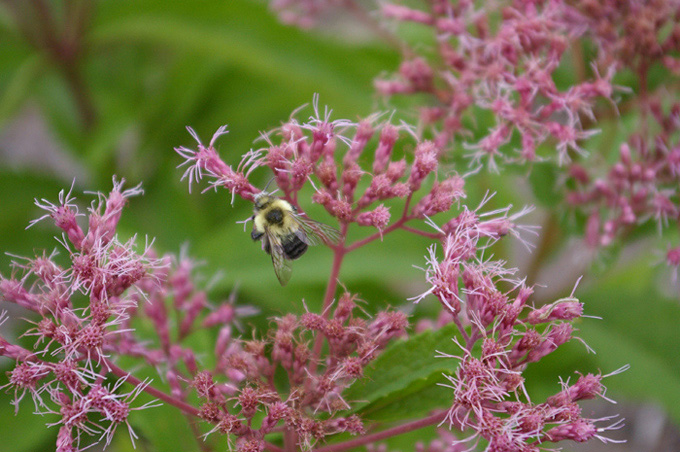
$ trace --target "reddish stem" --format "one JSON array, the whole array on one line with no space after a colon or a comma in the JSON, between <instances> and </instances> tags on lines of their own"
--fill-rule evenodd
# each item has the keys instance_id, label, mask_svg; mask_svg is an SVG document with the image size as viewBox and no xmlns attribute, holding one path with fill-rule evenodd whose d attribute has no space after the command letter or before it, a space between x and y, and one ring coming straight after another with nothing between
<instances>
[{"instance_id":1,"label":"reddish stem","mask_svg":"<svg viewBox=\"0 0 680 452\"><path fill-rule=\"evenodd\" d=\"M432 425L438 424L446 419L446 411L440 411L428 417L407 423L379 432L363 436L358 438L343 442L322 447L314 450L314 452L341 452L359 446L378 441Z\"/></svg>"},{"instance_id":2,"label":"reddish stem","mask_svg":"<svg viewBox=\"0 0 680 452\"><path fill-rule=\"evenodd\" d=\"M541 226L542 230L541 238L537 248L532 252L533 257L526 272L526 279L530 285L537 283L537 277L542 265L550 255L551 250L554 249L554 246L560 234L559 224L553 215L549 215L545 220L543 225Z\"/></svg>"},{"instance_id":3,"label":"reddish stem","mask_svg":"<svg viewBox=\"0 0 680 452\"><path fill-rule=\"evenodd\" d=\"M287 429L284 432L284 452L295 452L297 440L297 436L293 430Z\"/></svg>"},{"instance_id":4,"label":"reddish stem","mask_svg":"<svg viewBox=\"0 0 680 452\"><path fill-rule=\"evenodd\" d=\"M345 242L348 228L347 224L342 224L341 229L341 243L334 248L334 259L324 298L322 310L324 317L328 318L330 311L330 304L332 303L338 283L338 278L343 259L348 250L345 246ZM317 333L314 345L310 366L310 373L314 374L316 370L323 345L324 335L320 333Z\"/></svg>"},{"instance_id":5,"label":"reddish stem","mask_svg":"<svg viewBox=\"0 0 680 452\"><path fill-rule=\"evenodd\" d=\"M269 451L272 452L285 452L284 449L281 448L275 445L265 441L264 445L264 449Z\"/></svg>"},{"instance_id":6,"label":"reddish stem","mask_svg":"<svg viewBox=\"0 0 680 452\"><path fill-rule=\"evenodd\" d=\"M406 225L402 225L402 229L409 232L429 238L433 239L438 240L443 238L443 234L439 233L433 233L424 231L407 226Z\"/></svg>"},{"instance_id":7,"label":"reddish stem","mask_svg":"<svg viewBox=\"0 0 680 452\"><path fill-rule=\"evenodd\" d=\"M84 35L89 19L89 2L82 2L82 6L69 10L70 15L65 19L69 24L70 36L58 30L53 12L45 0L33 0L32 5L37 14L40 28L43 32L43 42L38 42L54 61L62 72L65 80L72 92L76 106L86 129L92 129L96 119L96 112L88 91L87 86L82 74L81 63L85 51L84 46L85 39ZM26 32L30 35L30 29Z\"/></svg>"},{"instance_id":8,"label":"reddish stem","mask_svg":"<svg viewBox=\"0 0 680 452\"><path fill-rule=\"evenodd\" d=\"M180 409L185 413L198 417L199 413L198 409L180 400L157 389L149 385L144 388L144 392L145 392L163 401ZM120 378L125 378L127 381L136 386L143 384L144 382L130 373L120 368L107 359L102 357L106 367L110 369L112 373Z\"/></svg>"},{"instance_id":9,"label":"reddish stem","mask_svg":"<svg viewBox=\"0 0 680 452\"><path fill-rule=\"evenodd\" d=\"M375 233L361 240L360 240L345 248L345 250L347 253L355 250L375 240L380 238L389 233L403 226L403 225L409 218L403 215L401 218L381 232Z\"/></svg>"},{"instance_id":10,"label":"reddish stem","mask_svg":"<svg viewBox=\"0 0 680 452\"><path fill-rule=\"evenodd\" d=\"M405 203L401 217L387 228L371 235L345 248L345 252L348 253L357 249L379 238L382 239L387 234L395 230L400 228L416 234L425 236L433 239L440 238L440 234L430 233L405 226L405 223L410 220L416 218L408 214L412 195L409 195Z\"/></svg>"},{"instance_id":11,"label":"reddish stem","mask_svg":"<svg viewBox=\"0 0 680 452\"><path fill-rule=\"evenodd\" d=\"M458 315L456 314L457 315L453 315L453 320L461 334L466 344L468 350L471 350L470 341L470 337L463 326L460 319Z\"/></svg>"}]
</instances>

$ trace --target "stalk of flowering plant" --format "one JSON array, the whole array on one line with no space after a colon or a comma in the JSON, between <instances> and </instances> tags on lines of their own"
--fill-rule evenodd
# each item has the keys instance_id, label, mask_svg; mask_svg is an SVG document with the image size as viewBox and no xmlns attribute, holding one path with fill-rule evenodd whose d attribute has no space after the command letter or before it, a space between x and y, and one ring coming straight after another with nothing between
<instances>
[{"instance_id":1,"label":"stalk of flowering plant","mask_svg":"<svg viewBox=\"0 0 680 452\"><path fill-rule=\"evenodd\" d=\"M17 362L6 386L17 393L16 406L26 392L31 395L38 412L57 416L57 450L81 450L88 442L86 435L109 444L117 426L127 422L132 410L151 407L155 402L131 406L142 391L209 425L206 429L193 428L201 445L205 434L225 434L240 451L284 450L267 439L282 432L284 449L314 449L328 452L346 450L447 420L450 428L473 429L490 441L499 441L477 417L488 417L489 403L503 405L508 393L522 387L521 368L549 353L571 336L567 323L538 333L527 326L579 317L579 305L572 299L518 320L529 292L525 287L511 304L495 287L497 278L508 274L501 264L477 259L479 240L492 242L518 229L506 208L489 217L466 209L432 233L406 225L445 210L464 195L461 177L451 176L428 188L427 175L436 174L437 153L432 142L417 142L408 175L405 159L393 161L391 157L400 129L388 124L381 125L371 172L360 168L357 157L367 146L372 124L330 120L330 111L321 120L315 103L315 116L303 123L292 119L278 130L284 141L274 144L270 134L267 148L245 154L245 165L235 171L219 159L213 146L199 145L199 151L177 150L190 158L189 177L208 175L248 201L257 192L244 176L262 164L273 165L285 198L293 205L313 173L319 178L313 197L340 221L341 239L332 249L335 255L322 311L297 317L290 314L274 319L272 331L251 341L234 338L230 324L242 310L231 302L212 307L191 280L193 264L187 259L158 258L148 245L138 254L134 239L122 241L115 231L127 198L141 193L140 187L124 190L118 181L108 196L101 195L89 210L87 232L78 223L79 210L70 193L61 192L57 203L37 201L63 232L60 242L68 251L69 266L58 265L53 254L15 263L22 276L1 279L2 298L35 312L42 318L27 333L36 337L36 353L2 339L0 352ZM336 298L337 281L344 255L399 228L442 241L446 251L441 266L432 254L428 282L469 348L483 337L497 335L498 348L486 359L488 380L478 380L486 403L459 405L457 394L453 407L379 431L362 420L353 400L343 396L374 360L382 370L391 362L378 362L389 343L404 335L408 320L403 312L386 310L369 319L357 312L357 296L346 291ZM588 390L572 389L546 403L558 406L543 421L544 428L520 432L512 440L532 444L569 439L587 440L598 432L575 437L572 429L591 423L581 417L555 418L563 407L603 392L598 376L590 376ZM196 359L201 350L190 349L182 341L194 331L217 327L213 366ZM155 367L171 388L167 392L121 368L117 361L125 355ZM402 218L390 223L376 202L400 196L405 197ZM370 225L378 231L353 243L347 243L346 232L353 223ZM359 437L322 446L317 443L344 431ZM153 341L134 328L141 322L153 325ZM335 153L344 152L341 175L335 173ZM533 337L533 341L514 338L516 327ZM466 289L458 293L457 264ZM356 193L363 176L369 178L362 193ZM126 382L135 385L130 393L119 392ZM105 384L107 378L117 378L116 384ZM512 315L497 317L506 308ZM400 342L390 348L399 351Z\"/></svg>"},{"instance_id":2,"label":"stalk of flowering plant","mask_svg":"<svg viewBox=\"0 0 680 452\"><path fill-rule=\"evenodd\" d=\"M291 314L277 320L271 358L267 361L261 341L245 347L252 356L236 361L260 388L273 377L261 377L248 362L261 362L271 375L277 362L288 371L288 391L277 396L268 393L284 413L296 413L303 418L275 416L284 420L285 448L309 447L314 441L341 430L363 435L356 439L320 447L318 451L341 451L446 420L451 428L471 429L488 443L488 450L497 450L501 443L536 451L546 443L568 439L583 441L596 437L607 441L600 433L619 424L597 429L593 420L581 418L576 403L581 397L562 397L559 402L534 405L527 395L525 401L510 403L514 395L526 394L521 371L572 338L571 321L581 316L581 305L574 297L521 317L532 290L509 276L514 272L504 268L504 263L481 259L477 256L493 242L520 229L507 209L484 214L464 208L461 213L438 228L428 217L449 210L455 201L464 197L463 178L454 175L427 185L425 179L436 172L441 153L434 142L417 140L412 158L396 160L392 155L401 130L410 132L409 127L378 124L376 117L355 124L345 120L331 120L328 108L322 116L315 98L313 116L301 123L294 117L273 132L262 136L267 146L246 153L236 169L222 161L215 149L215 140L227 130L222 126L207 146L189 129L199 145L196 151L182 146L175 150L183 157L189 184L206 177L210 179L209 187L223 187L247 201L259 198L247 177L260 166L269 166L285 201L298 208L301 203L300 194L307 183L315 189L311 199L339 221L340 237L337 244L328 244L335 255L320 313L303 314L302 328L317 332L309 349L296 338L299 321ZM310 413L326 412L332 416L340 409L352 413L352 401L342 397L343 390L351 384L346 377L360 378L362 369L393 336L402 334L407 319L398 313L377 315L375 332L394 331L383 339L378 332L379 344L361 337L366 322L350 321L348 330L342 325L354 306L354 296L346 293L339 297L335 310L330 309L336 296L338 279L345 255L399 228L443 242L445 258L440 263L431 248L427 278L432 288L415 299L416 303L432 293L441 301L445 322L454 322L465 341L456 376L449 376L455 393L453 407L418 420L364 436L365 425L356 417L343 418L338 431L327 427ZM218 430L240 436L249 436L241 427L258 405L267 406L266 396L248 393L244 396L252 408L238 418L230 417L226 426ZM349 244L346 235L352 224L375 227L377 232ZM404 197L402 216L390 222L389 211L378 201ZM379 133L370 169L359 164L375 131ZM604 394L600 376L590 375L586 378L597 382L583 398ZM495 286L510 282L519 290L514 299ZM204 390L210 409L209 421L220 419L210 395ZM432 232L405 224L410 221L434 225ZM482 357L472 358L473 347L482 342ZM531 417L532 427L522 424L525 417ZM477 366L477 376L465 366ZM340 359L353 351L359 356ZM333 386L331 401L325 390ZM301 386L305 389L299 395L295 388ZM324 341L329 345L324 355ZM333 354L344 350L339 358Z\"/></svg>"}]
</instances>

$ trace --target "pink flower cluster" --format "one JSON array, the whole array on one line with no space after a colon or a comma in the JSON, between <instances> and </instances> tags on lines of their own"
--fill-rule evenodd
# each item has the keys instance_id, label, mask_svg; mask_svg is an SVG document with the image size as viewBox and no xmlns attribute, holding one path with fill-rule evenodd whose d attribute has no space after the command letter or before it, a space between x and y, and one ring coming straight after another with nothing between
<instances>
[{"instance_id":1,"label":"pink flower cluster","mask_svg":"<svg viewBox=\"0 0 680 452\"><path fill-rule=\"evenodd\" d=\"M198 442L215 433L226 435L239 452L284 451L270 441L274 434L282 433L285 450L305 450L315 447L324 452L338 452L443 421L458 429L473 432L467 440L485 439L489 450L541 450L549 441L598 439L606 428L595 427L595 420L582 417L577 401L604 395L600 375L586 375L543 403L532 403L524 388L524 369L573 338L571 322L583 315L582 304L572 296L532 310L527 304L532 291L502 262L482 258L486 249L501 238L534 230L515 222L528 208L511 215L509 207L484 213L480 210L492 198L487 194L477 209L452 208L466 196L463 177L441 171L442 149L433 141L419 140L408 126L381 122L377 116L361 121L331 120L328 108L322 116L315 98L312 117L302 122L293 117L263 138L265 147L247 152L236 169L224 162L215 151L215 140L227 131L222 126L205 146L191 128L198 149L178 148L190 185L208 177L210 187L221 187L250 202L259 191L249 180L256 168L269 167L283 198L299 209L302 195L324 207L341 225L337 244L329 245L334 257L320 311L274 318L270 330L249 340L237 337L238 319L254 312L251 308L235 306L234 296L215 306L195 282L195 263L183 255L158 257L148 244L139 253L134 238L122 242L116 231L126 200L142 192L139 187L124 190L121 180L107 196L100 195L88 211L86 231L77 220L81 214L70 193L61 192L58 204L44 200L36 202L52 220L63 232L60 242L69 254L64 268L55 254L15 262L16 271L10 278L0 277L0 296L40 316L28 333L36 338L36 351L29 351L0 337L0 354L17 361L6 388L16 392L16 404L30 393L38 412L59 416L58 451L80 451L83 435L99 435L108 445L117 426L128 421L130 411L153 406L153 401L137 407L132 403L142 391L208 424L193 428ZM445 255L438 257L435 245L430 248L425 277L430 288L413 300L434 296L443 306L438 324L454 322L460 332L462 353L457 366L447 375L454 397L449 409L375 433L368 433L370 421L352 412L354 400L347 400L345 390L363 377L365 369L391 342L406 336L407 315L389 308L372 316L360 315L358 295L337 288L344 256L399 229L440 241ZM153 385L120 368L115 360L124 355L154 367L168 387ZM203 363L186 338L214 328L210 365ZM349 244L347 231L355 225L376 228L373 233ZM344 432L359 437L319 447L317 443ZM392 221L387 204L401 206L401 217ZM444 211L450 216L438 226L432 218ZM152 325L151 333L134 329L139 324ZM126 382L135 386L129 393L119 390ZM429 225L429 231L408 224ZM103 381L115 377L110 386Z\"/></svg>"},{"instance_id":2,"label":"pink flower cluster","mask_svg":"<svg viewBox=\"0 0 680 452\"><path fill-rule=\"evenodd\" d=\"M118 424L127 423L131 438L137 438L127 421L131 411L156 406L151 402L135 407L132 402L143 391L197 415L198 410L185 404L192 388L180 381L191 381L199 371L195 352L181 342L198 329L220 326L216 354L230 344L231 330L236 318L253 313L251 308L237 308L232 302L213 307L208 301L206 293L195 286L192 261L182 255L178 260L168 256L158 259L148 243L139 253L134 237L122 243L115 230L127 199L143 192L139 187L123 190L123 181L114 181L113 190L106 196L101 195L88 211L86 233L76 219L82 215L69 192L61 191L57 204L44 200L35 202L48 213L31 224L50 217L63 232L60 244L66 249L69 266L62 267L57 253L39 255L32 259L16 260L12 278L0 277L0 298L34 312L39 318L25 334L35 338L34 351L27 350L0 337L0 355L15 360L17 365L8 375L7 389L14 391L16 410L26 393L32 396L37 413L57 415L59 420L49 425L60 425L56 450L65 452L80 450L82 435L99 437L109 444ZM117 366L114 361L121 356L137 358L157 369L160 376L171 383L174 399L151 386L149 381L142 381ZM136 331L134 326L141 318L152 324L156 337L150 337ZM134 385L133 390L125 394L120 388L126 383ZM104 385L104 378L117 377L114 385ZM238 383L244 378L240 374L231 376Z\"/></svg>"},{"instance_id":3,"label":"pink flower cluster","mask_svg":"<svg viewBox=\"0 0 680 452\"><path fill-rule=\"evenodd\" d=\"M31 394L37 413L55 415L60 419L52 425L61 425L57 443L57 451L75 451L83 434L98 435L109 443L117 426L124 423L135 437L127 421L130 411L150 407L151 402L134 408L132 402L149 383L129 380L135 386L131 392L124 393L119 390L128 377L120 373L118 382L111 386L102 382L111 369L108 359L114 349L113 345L130 331L123 327L137 301L129 293L162 266L162 262L154 258L148 246L138 253L134 238L124 242L120 240L115 231L127 198L142 193L139 187L123 190L123 181L114 180L113 189L108 196L100 195L90 208L87 216L88 228L86 233L78 223L79 210L70 193L60 192L58 204L43 200L35 203L48 213L33 223L50 216L63 233L60 242L68 254L69 267L61 267L56 253L39 255L34 258L15 262L15 271L9 279L0 275L0 298L33 312L41 318L24 334L35 337L35 351L27 350L0 337L0 355L17 361L17 366L8 374L9 382L4 386L14 391L16 409L26 393Z\"/></svg>"},{"instance_id":4,"label":"pink flower cluster","mask_svg":"<svg viewBox=\"0 0 680 452\"><path fill-rule=\"evenodd\" d=\"M524 385L523 371L529 363L537 362L573 338L574 329L570 322L583 316L583 305L573 295L533 310L527 303L533 291L520 280L513 278L514 270L505 268L504 262L479 259L477 251L486 239L482 223L471 216L469 224L462 221L442 239L443 257L438 257L435 245L430 248L426 276L431 288L416 299L416 303L430 293L443 305L448 320L457 324L463 341L453 338L463 352L460 356L441 353L439 357L454 358L459 362L454 375L445 375L453 392L453 403L447 415L449 426L474 432L465 439L454 443L485 440L487 451L531 451L548 450L544 443L568 440L583 442L595 437L605 442L612 441L599 433L619 426L620 422L599 429L595 423L606 419L589 419L582 416L578 401L605 395L601 382L602 376L590 374L580 377L575 384L563 383L563 391L538 404L531 400ZM510 286L510 291L500 291L501 286Z\"/></svg>"},{"instance_id":5,"label":"pink flower cluster","mask_svg":"<svg viewBox=\"0 0 680 452\"><path fill-rule=\"evenodd\" d=\"M668 106L666 100L677 91L667 79L680 75L680 3L676 0L626 1L609 0L504 0L488 2L437 0L409 3L397 1L379 4L382 21L429 29L434 39L430 49L420 43L414 48L372 23L375 33L403 51L403 61L395 74L375 80L376 90L385 96L410 96L418 110L426 134L432 134L437 153L451 155L461 143L473 165L483 162L497 172L499 163L516 162L524 163L555 157L559 164L572 163L569 174L577 183L568 197L569 205L581 207L589 217L585 229L586 242L592 247L609 245L615 239L652 217L662 226L676 223L678 212L675 173L674 137L677 106ZM600 160L595 149L584 149L583 141L595 134L594 124L618 116L620 110L627 115L640 113L639 129L621 147L621 160L612 166ZM614 77L629 78L632 72L634 83L626 82L640 94L618 103L616 91L633 92L630 88L613 84ZM678 275L678 244L667 247L666 262ZM354 10L361 7L355 2L334 6ZM360 225L379 218L360 217ZM374 213L385 220L387 211Z\"/></svg>"},{"instance_id":6,"label":"pink flower cluster","mask_svg":"<svg viewBox=\"0 0 680 452\"><path fill-rule=\"evenodd\" d=\"M364 343L373 351L383 347L366 339L380 331L364 321L358 323L346 316L354 307L354 296L342 295L332 316L329 317L339 267L344 255L398 228L440 240L444 249L444 258L438 258L434 245L430 250L426 278L431 288L413 299L417 302L432 294L442 303L442 315L439 322L456 322L464 343L455 376L449 376L455 399L446 417L451 427L475 431L471 438L481 437L493 445L487 450L539 450L543 443L569 439L584 441L593 437L607 441L593 421L581 416L576 401L604 394L599 375L583 377L599 384L576 397L556 396L542 404L535 404L525 394L522 373L528 363L538 361L573 338L571 322L582 315L582 304L572 296L523 315L533 290L513 277L515 271L506 268L504 263L480 258L487 247L509 234L519 237L521 231L534 232L532 228L515 224L517 219L530 209L512 215L508 207L483 214L480 210L490 198L487 196L475 211L463 206L459 213L439 227L429 217L438 213L449 212L455 202L465 197L463 179L455 174L440 182L425 183L432 174L436 180L441 151L433 141L417 141L409 164L407 158L395 159L400 130L410 131L407 126L375 125L376 119L360 121L358 124L343 120L330 121L330 110L320 115L316 98L313 115L306 123L293 118L272 133L263 136L268 146L248 153L236 171L217 157L212 144L196 151L180 148L190 180L207 173L211 179L211 186L223 186L249 201L253 194L252 186L241 183L256 167L268 165L281 192L281 196L298 207L298 197L307 183L313 186L312 200L324 206L328 213L339 220L342 232L339 244L332 246L335 258L324 302L324 314L307 313L298 319L291 314L276 320L276 330L267 341L245 341L231 364L252 380L235 395L285 421L289 433L292 429L297 437L295 444L306 444L329 433L328 425L301 416L300 402L307 410L333 412L351 407L351 402L341 398L342 388L361 375L361 367L366 363ZM219 393L216 401L206 388L198 390L207 400L206 407L213 422L226 423L226 430L247 441L262 441L270 422L265 423L259 431L247 427L254 412L242 405L240 416L229 414ZM267 387L276 364L287 370L290 392L282 397ZM346 243L348 229L353 224L375 226L379 232L353 243ZM331 356L317 362L310 358L310 350L298 329L316 331L311 356L319 356L323 341L328 341ZM405 199L402 217L390 223L389 214L381 203L389 199ZM387 329L400 335L406 320L395 313L380 313L374 321L402 326ZM346 426L329 430L360 433L358 418L337 418ZM435 231L427 232L404 225L407 220L425 220ZM368 149L373 149L370 168L359 165ZM580 379L573 388L565 384L565 393L582 392ZM345 341L363 331L368 335L349 345ZM445 418L435 413L427 422L440 421ZM326 363L326 370L317 373L317 364ZM515 288L505 293L499 287L508 285ZM222 168L223 172L206 171L206 168ZM262 351L272 349L268 358ZM377 134L376 145L369 145ZM357 445L369 442L348 442Z\"/></svg>"},{"instance_id":7,"label":"pink flower cluster","mask_svg":"<svg viewBox=\"0 0 680 452\"><path fill-rule=\"evenodd\" d=\"M656 222L660 232L672 225L676 226L680 220L680 206L678 189L680 182L680 145L677 138L680 127L680 104L673 104L667 113L658 102L651 102L651 115L654 119L654 126L660 129L653 141L649 141L641 134L634 135L620 147L619 159L609 168L607 174L596 174L603 168L593 167L588 168L578 164L570 165L569 174L576 187L567 194L567 202L588 215L586 227L586 243L592 247L607 247L618 238L651 220ZM679 264L675 249L670 248L667 254L667 264L677 272Z\"/></svg>"},{"instance_id":8,"label":"pink flower cluster","mask_svg":"<svg viewBox=\"0 0 680 452\"><path fill-rule=\"evenodd\" d=\"M592 247L606 247L651 220L656 221L659 232L678 225L680 210L678 202L678 181L680 156L677 141L680 105L668 102L670 84L655 87L650 79L654 67L665 66L670 72L667 76L680 75L680 64L676 55L680 49L680 27L677 23L680 13L680 2L664 0L642 2L588 1L575 1L574 6L587 30L587 34L598 47L597 61L601 67L614 66L630 69L637 80L639 95L622 104L620 108L628 113L640 115L639 125L620 147L618 159L612 164L599 162L594 159L569 167L569 176L575 185L567 197L567 203L588 215L585 230L586 243ZM680 263L677 245L667 247L666 264L673 269L675 280Z\"/></svg>"},{"instance_id":9,"label":"pink flower cluster","mask_svg":"<svg viewBox=\"0 0 680 452\"><path fill-rule=\"evenodd\" d=\"M262 339L238 340L233 337L235 320L254 313L252 308L235 306L233 298L215 307L194 283L195 264L182 253L178 259L168 256L157 258L149 244L138 254L134 238L122 243L115 231L127 198L142 193L139 187L123 191L123 182L114 181L113 191L94 202L87 215L88 230L84 231L76 219L82 215L70 193L60 192L59 202L35 201L47 214L30 224L50 217L63 232L60 244L67 250L70 266L61 267L56 253L15 262L16 270L10 278L0 277L0 298L36 313L40 319L25 333L36 338L33 352L0 337L0 355L17 361L16 367L8 373L7 389L14 392L16 409L27 393L32 397L37 413L59 416L51 425L60 425L56 449L63 452L81 450L83 435L110 443L118 425L127 424L131 438L137 438L127 420L132 411L156 406L153 401L136 407L133 402L142 391L214 425L211 432L234 435L239 452L277 448L263 440L267 433L284 430L295 436L300 447L307 447L328 435L344 432L355 434L364 433L363 422L356 416L337 417L337 413L351 408L341 393L363 374L363 370L391 340L404 336L408 323L405 313L383 310L370 320L357 315L357 296L346 293L339 297L331 314L330 306L323 315L307 313L299 317L290 314L275 320L275 327ZM214 367L201 366L196 351L185 344L184 340L201 329L217 328ZM116 359L122 356L136 358L155 369L170 387L169 394L117 366ZM278 367L288 375L288 385L282 389L273 382ZM140 321L152 325L153 337L134 328ZM266 417L258 429L252 428L253 417L264 412ZM204 401L198 409L190 404L194 392ZM120 390L125 383L133 384L132 391L125 393ZM113 385L104 384L105 378L118 377ZM329 343L329 351L322 354L323 340ZM3 312L0 324L8 319Z\"/></svg>"},{"instance_id":10,"label":"pink flower cluster","mask_svg":"<svg viewBox=\"0 0 680 452\"><path fill-rule=\"evenodd\" d=\"M226 369L239 374L243 382L229 399L223 385L217 383L210 372L197 373L191 384L203 401L200 411L201 418L215 425L213 431L236 436L239 450L263 450L265 435L277 429L285 429L289 435L297 435L296 443L305 449L329 435L345 432L355 435L365 433L363 422L357 415L340 416L336 413L351 409L351 401L343 398L343 391L363 375L363 370L392 339L403 336L408 323L406 315L398 311L382 311L369 320L356 316L357 296L345 293L339 297L331 316L325 316L309 312L298 317L290 313L274 320L274 326L265 338L241 341L221 355L221 363L216 370ZM283 370L287 377L287 387L282 390L274 383L277 369ZM310 345L319 343L319 339L326 339L330 350L322 356ZM259 428L253 427L252 420L259 413L265 413Z\"/></svg>"},{"instance_id":11,"label":"pink flower cluster","mask_svg":"<svg viewBox=\"0 0 680 452\"><path fill-rule=\"evenodd\" d=\"M338 219L343 229L352 223L377 228L379 234L401 227L409 220L422 219L450 209L454 203L465 196L463 177L452 173L440 181L436 181L412 207L411 200L422 189L425 179L430 175L437 177L441 149L431 141L418 141L411 159L396 157L395 147L398 141L403 142L403 135L413 133L407 125L394 126L388 122L381 123L374 117L355 123L344 119L330 120L331 111L327 107L323 116L319 112L318 97L314 99L314 114L308 121L300 122L293 117L279 128L262 137L268 146L247 153L235 170L218 157L213 143L227 128L221 127L206 148L194 132L190 131L199 144L197 151L180 146L176 150L185 160L181 166L187 166L184 176L191 183L204 177L210 177L210 186L225 188L247 200L251 200L257 191L248 181L248 177L256 167L266 166L270 168L282 197L301 210L298 200L298 193L314 176L318 180L311 200L324 206L328 213ZM390 224L391 214L384 201L400 198L406 199L403 216ZM367 153L372 167L366 168L359 164ZM371 145L373 136L377 136L377 144Z\"/></svg>"},{"instance_id":12,"label":"pink flower cluster","mask_svg":"<svg viewBox=\"0 0 680 452\"><path fill-rule=\"evenodd\" d=\"M598 48L598 61L601 67L628 67L637 70L643 67L645 72L654 63L661 63L676 74L680 76L680 61L677 57L677 52L680 48L680 26L677 22L680 18L680 2L674 0L620 1L614 0L577 0L570 3L574 10L573 23L586 31L586 35L594 41Z\"/></svg>"},{"instance_id":13,"label":"pink flower cluster","mask_svg":"<svg viewBox=\"0 0 680 452\"><path fill-rule=\"evenodd\" d=\"M479 129L482 139L466 144L473 162L485 160L492 169L497 169L498 157L504 161L534 161L547 156L538 155L538 146L544 142L554 143L559 163L569 161L571 152L585 154L578 142L596 133L583 127L582 116L593 119L593 107L598 98L611 99L613 92L611 81L614 67L607 69L604 75L561 89L556 85L553 76L572 41L584 33L585 28L573 19L575 12L566 2L558 0L534 1L520 0L486 3L482 6L470 1L433 0L426 3L430 10L424 11L388 2L382 6L382 15L388 19L421 24L431 28L436 37L437 55L431 58L412 54L407 56L394 77L375 81L378 92L387 96L424 94L428 105L421 108L421 121L434 128L436 145L444 147L459 138L468 139L473 119L467 116L481 117L481 111L489 112L495 123ZM516 151L516 155L508 155L510 150Z\"/></svg>"}]
</instances>

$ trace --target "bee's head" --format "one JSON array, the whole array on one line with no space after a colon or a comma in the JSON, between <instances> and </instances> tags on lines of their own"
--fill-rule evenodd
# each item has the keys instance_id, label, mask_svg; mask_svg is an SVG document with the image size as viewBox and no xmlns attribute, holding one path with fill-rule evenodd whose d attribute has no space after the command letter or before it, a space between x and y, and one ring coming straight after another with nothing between
<instances>
[{"instance_id":1,"label":"bee's head","mask_svg":"<svg viewBox=\"0 0 680 452\"><path fill-rule=\"evenodd\" d=\"M278 189L273 192L268 192L267 190L269 186L274 179L273 176L268 182L263 190L254 196L254 200L255 208L259 210L263 209L275 199L273 195Z\"/></svg>"},{"instance_id":2,"label":"bee's head","mask_svg":"<svg viewBox=\"0 0 680 452\"><path fill-rule=\"evenodd\" d=\"M261 191L261 192L255 195L254 198L254 202L255 208L259 210L262 209L272 202L272 198L271 194L265 191Z\"/></svg>"}]
</instances>

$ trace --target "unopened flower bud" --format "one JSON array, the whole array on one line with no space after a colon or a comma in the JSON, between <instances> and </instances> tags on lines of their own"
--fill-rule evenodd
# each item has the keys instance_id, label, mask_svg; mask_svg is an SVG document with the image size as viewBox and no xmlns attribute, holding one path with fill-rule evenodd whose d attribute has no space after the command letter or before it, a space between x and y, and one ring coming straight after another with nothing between
<instances>
[{"instance_id":1,"label":"unopened flower bud","mask_svg":"<svg viewBox=\"0 0 680 452\"><path fill-rule=\"evenodd\" d=\"M426 92L432 90L433 76L434 74L432 69L423 58L416 58L403 62L400 66L399 73L403 78L409 82L412 92Z\"/></svg>"},{"instance_id":2,"label":"unopened flower bud","mask_svg":"<svg viewBox=\"0 0 680 452\"><path fill-rule=\"evenodd\" d=\"M390 124L386 124L381 131L379 142L375 152L373 167L373 173L377 175L382 173L386 169L396 141L399 135L398 129L394 126Z\"/></svg>"},{"instance_id":3,"label":"unopened flower bud","mask_svg":"<svg viewBox=\"0 0 680 452\"><path fill-rule=\"evenodd\" d=\"M318 314L309 312L301 315L301 322L303 326L307 329L314 331L324 331L326 324L326 319L322 316Z\"/></svg>"},{"instance_id":4,"label":"unopened flower bud","mask_svg":"<svg viewBox=\"0 0 680 452\"><path fill-rule=\"evenodd\" d=\"M207 402L200 406L198 417L208 422L213 423L217 423L220 419L222 412L218 404L213 402Z\"/></svg>"},{"instance_id":5,"label":"unopened flower bud","mask_svg":"<svg viewBox=\"0 0 680 452\"><path fill-rule=\"evenodd\" d=\"M385 207L382 203L377 207L371 211L361 213L357 217L357 223L362 226L372 226L376 228L381 231L388 225L390 218L389 208Z\"/></svg>"},{"instance_id":6,"label":"unopened flower bud","mask_svg":"<svg viewBox=\"0 0 680 452\"><path fill-rule=\"evenodd\" d=\"M546 440L553 442L558 442L564 440L571 440L577 442L586 442L595 436L597 432L597 429L593 423L584 419L579 419L571 423L560 425L549 430L545 433Z\"/></svg>"},{"instance_id":7,"label":"unopened flower bud","mask_svg":"<svg viewBox=\"0 0 680 452\"><path fill-rule=\"evenodd\" d=\"M417 145L415 152L415 159L411 169L411 173L409 179L409 186L412 191L418 190L426 176L433 172L438 167L438 150L435 144L430 141L425 141Z\"/></svg>"},{"instance_id":8,"label":"unopened flower bud","mask_svg":"<svg viewBox=\"0 0 680 452\"><path fill-rule=\"evenodd\" d=\"M350 163L354 163L364 150L366 145L375 132L375 130L369 121L363 120L358 123L356 133L348 150L343 159L343 165L347 168Z\"/></svg>"},{"instance_id":9,"label":"unopened flower bud","mask_svg":"<svg viewBox=\"0 0 680 452\"><path fill-rule=\"evenodd\" d=\"M568 300L560 301L547 305L535 310L529 314L527 318L530 323L535 325L542 323L550 322L554 320L572 320L579 317L583 314L583 304L575 300Z\"/></svg>"}]
</instances>

